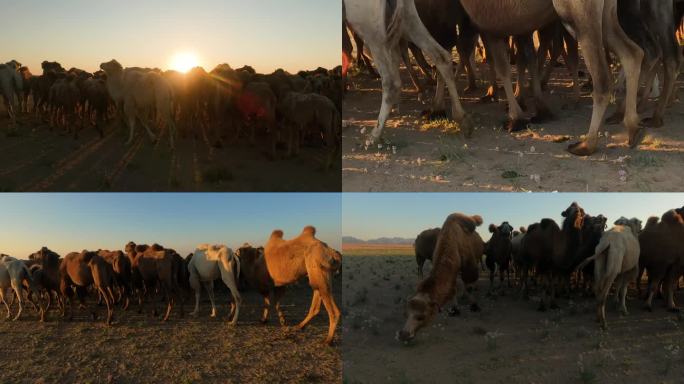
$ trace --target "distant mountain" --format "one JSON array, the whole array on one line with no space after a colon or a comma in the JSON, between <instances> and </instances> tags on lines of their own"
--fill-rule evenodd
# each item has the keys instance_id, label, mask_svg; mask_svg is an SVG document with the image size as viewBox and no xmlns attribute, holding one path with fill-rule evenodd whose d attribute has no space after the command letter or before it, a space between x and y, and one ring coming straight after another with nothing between
<instances>
[{"instance_id":1,"label":"distant mountain","mask_svg":"<svg viewBox=\"0 0 684 384\"><path fill-rule=\"evenodd\" d=\"M410 239L397 237L383 237L375 239L364 240L360 239L350 236L342 236L342 244L409 244L413 244L414 239Z\"/></svg>"}]
</instances>

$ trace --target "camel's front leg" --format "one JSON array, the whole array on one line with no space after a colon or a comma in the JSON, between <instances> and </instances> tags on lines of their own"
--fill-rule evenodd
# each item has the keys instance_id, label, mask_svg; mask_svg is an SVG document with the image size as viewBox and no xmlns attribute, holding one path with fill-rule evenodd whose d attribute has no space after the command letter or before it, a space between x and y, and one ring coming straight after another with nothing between
<instances>
[{"instance_id":1,"label":"camel's front leg","mask_svg":"<svg viewBox=\"0 0 684 384\"><path fill-rule=\"evenodd\" d=\"M486 37L488 47L490 48L490 53L494 61L494 66L498 76L502 81L509 105L509 118L505 125L505 129L510 132L518 131L526 128L529 122L516 99L511 80L511 71L509 61L507 57L508 47L505 40L501 38L490 36Z\"/></svg>"},{"instance_id":2,"label":"camel's front leg","mask_svg":"<svg viewBox=\"0 0 684 384\"><path fill-rule=\"evenodd\" d=\"M389 48L381 44L372 44L368 43L374 58L375 64L381 77L382 87L383 91L382 98L382 102L376 125L371 132L365 142L365 146L371 146L379 140L382 134L385 125L393 108L399 101L402 83L399 72L399 62L397 58L398 54L394 54L390 51L397 48ZM360 133L365 134L365 127Z\"/></svg>"},{"instance_id":3,"label":"camel's front leg","mask_svg":"<svg viewBox=\"0 0 684 384\"><path fill-rule=\"evenodd\" d=\"M320 312L321 299L320 294L318 289L314 289L311 305L309 311L307 315L297 326L298 329L303 329L310 321L314 317Z\"/></svg>"}]
</instances>

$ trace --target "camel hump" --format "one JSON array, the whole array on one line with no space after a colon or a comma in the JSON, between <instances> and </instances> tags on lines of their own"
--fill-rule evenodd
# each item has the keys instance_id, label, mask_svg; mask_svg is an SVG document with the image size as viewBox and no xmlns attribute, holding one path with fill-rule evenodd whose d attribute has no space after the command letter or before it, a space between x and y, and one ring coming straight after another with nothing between
<instances>
[{"instance_id":1,"label":"camel hump","mask_svg":"<svg viewBox=\"0 0 684 384\"><path fill-rule=\"evenodd\" d=\"M481 225L483 224L483 220L481 216L479 215L475 215L471 216L472 221L474 222L476 227Z\"/></svg>"},{"instance_id":2,"label":"camel hump","mask_svg":"<svg viewBox=\"0 0 684 384\"><path fill-rule=\"evenodd\" d=\"M539 224L539 225L541 228L542 229L547 229L547 228L555 226L556 224L553 220L548 218L543 218Z\"/></svg>"},{"instance_id":3,"label":"camel hump","mask_svg":"<svg viewBox=\"0 0 684 384\"><path fill-rule=\"evenodd\" d=\"M659 218L656 216L652 216L648 218L646 224L646 228L657 225L659 221Z\"/></svg>"},{"instance_id":4,"label":"camel hump","mask_svg":"<svg viewBox=\"0 0 684 384\"><path fill-rule=\"evenodd\" d=\"M304 227L302 231L302 235L306 235L315 236L316 232L316 230L314 226L309 225L309 226Z\"/></svg>"},{"instance_id":5,"label":"camel hump","mask_svg":"<svg viewBox=\"0 0 684 384\"><path fill-rule=\"evenodd\" d=\"M277 229L273 231L271 235L272 238L277 238L282 239L284 235L284 233L282 230L278 229Z\"/></svg>"},{"instance_id":6,"label":"camel hump","mask_svg":"<svg viewBox=\"0 0 684 384\"><path fill-rule=\"evenodd\" d=\"M679 215L673 208L662 215L662 219L661 217L662 222L665 222L671 224L684 224L684 220L681 215Z\"/></svg>"},{"instance_id":7,"label":"camel hump","mask_svg":"<svg viewBox=\"0 0 684 384\"><path fill-rule=\"evenodd\" d=\"M471 233L475 231L476 227L484 223L480 215L469 216L459 213L453 213L447 218L447 222L456 222L460 225L467 231Z\"/></svg>"},{"instance_id":8,"label":"camel hump","mask_svg":"<svg viewBox=\"0 0 684 384\"><path fill-rule=\"evenodd\" d=\"M519 231L520 229L520 232L524 234L525 233L527 232L527 228L523 226L520 226Z\"/></svg>"}]
</instances>

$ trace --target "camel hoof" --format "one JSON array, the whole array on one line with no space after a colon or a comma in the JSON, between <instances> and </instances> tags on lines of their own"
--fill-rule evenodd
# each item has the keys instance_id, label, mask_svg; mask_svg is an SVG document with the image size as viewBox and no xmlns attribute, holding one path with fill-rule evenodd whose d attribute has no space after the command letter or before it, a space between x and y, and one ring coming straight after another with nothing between
<instances>
[{"instance_id":1,"label":"camel hoof","mask_svg":"<svg viewBox=\"0 0 684 384\"><path fill-rule=\"evenodd\" d=\"M634 130L630 130L629 142L629 147L632 149L636 148L643 140L645 136L645 129L642 127L638 127Z\"/></svg>"},{"instance_id":2,"label":"camel hoof","mask_svg":"<svg viewBox=\"0 0 684 384\"><path fill-rule=\"evenodd\" d=\"M525 119L518 119L514 120L509 120L504 123L504 129L508 132L510 133L519 131L527 129L529 125L530 121L531 120Z\"/></svg>"},{"instance_id":3,"label":"camel hoof","mask_svg":"<svg viewBox=\"0 0 684 384\"><path fill-rule=\"evenodd\" d=\"M454 305L448 311L448 316L451 317L460 316L461 313L459 309Z\"/></svg>"},{"instance_id":4,"label":"camel hoof","mask_svg":"<svg viewBox=\"0 0 684 384\"><path fill-rule=\"evenodd\" d=\"M652 118L647 118L642 121L642 124L647 127L656 128L661 128L664 124L664 122L662 118L650 117Z\"/></svg>"},{"instance_id":5,"label":"camel hoof","mask_svg":"<svg viewBox=\"0 0 684 384\"><path fill-rule=\"evenodd\" d=\"M481 309L477 303L472 303L470 306L470 311L473 312L480 312L481 310Z\"/></svg>"},{"instance_id":6,"label":"camel hoof","mask_svg":"<svg viewBox=\"0 0 684 384\"><path fill-rule=\"evenodd\" d=\"M582 141L572 144L570 144L567 149L571 154L578 156L588 156L592 154L596 151L596 146L590 146L586 141Z\"/></svg>"}]
</instances>

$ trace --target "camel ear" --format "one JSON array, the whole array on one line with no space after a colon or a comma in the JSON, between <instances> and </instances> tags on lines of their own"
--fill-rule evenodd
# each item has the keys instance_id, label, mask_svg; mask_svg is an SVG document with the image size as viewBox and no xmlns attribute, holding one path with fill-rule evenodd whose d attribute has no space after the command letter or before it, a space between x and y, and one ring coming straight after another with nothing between
<instances>
[{"instance_id":1,"label":"camel ear","mask_svg":"<svg viewBox=\"0 0 684 384\"><path fill-rule=\"evenodd\" d=\"M562 211L561 215L563 216L561 217L566 217L567 215L567 210L563 210L565 211Z\"/></svg>"},{"instance_id":2,"label":"camel ear","mask_svg":"<svg viewBox=\"0 0 684 384\"><path fill-rule=\"evenodd\" d=\"M491 233L495 233L497 230L497 228L495 224L490 224L489 228L489 232Z\"/></svg>"}]
</instances>

